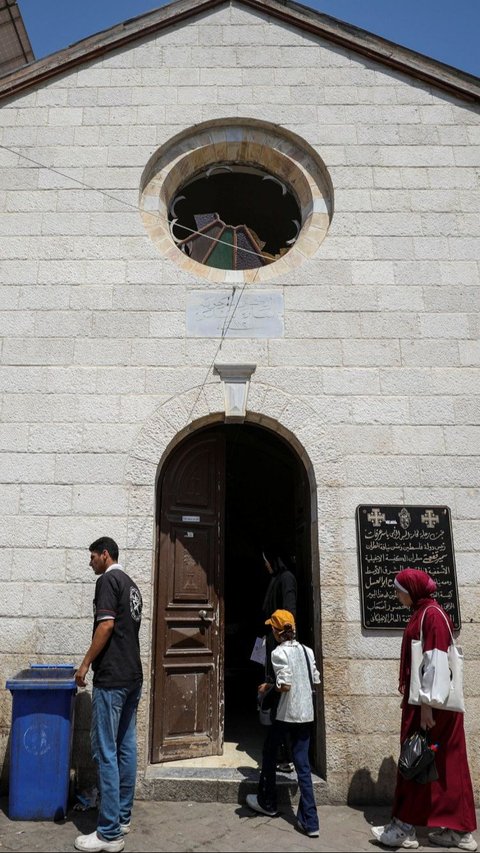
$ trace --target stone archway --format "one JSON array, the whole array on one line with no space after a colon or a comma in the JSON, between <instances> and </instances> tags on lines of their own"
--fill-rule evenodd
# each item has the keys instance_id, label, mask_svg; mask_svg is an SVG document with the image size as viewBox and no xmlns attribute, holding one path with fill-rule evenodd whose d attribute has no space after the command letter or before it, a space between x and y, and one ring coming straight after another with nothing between
<instances>
[{"instance_id":1,"label":"stone archway","mask_svg":"<svg viewBox=\"0 0 480 853\"><path fill-rule=\"evenodd\" d=\"M125 478L129 486L129 515L135 516L136 502L131 490L136 486L150 486L155 483L164 458L188 433L208 424L223 422L224 401L221 381L213 381L170 398L149 417L133 445L125 468ZM339 461L332 436L322 426L322 415L301 397L286 393L273 386L257 382L250 385L246 421L264 425L283 436L292 446L304 462L309 478L314 479L318 466L322 466L324 474L316 478L323 489L339 485Z\"/></svg>"},{"instance_id":2,"label":"stone archway","mask_svg":"<svg viewBox=\"0 0 480 853\"><path fill-rule=\"evenodd\" d=\"M129 553L136 556L136 576L143 576L146 595L146 613L152 612L152 601L148 599L153 577L152 554L155 549L155 489L164 462L171 452L185 437L203 427L224 423L224 401L222 384L215 381L169 399L154 412L138 435L127 462L125 474L129 497L128 504L127 533ZM322 426L322 416L303 399L262 383L255 383L250 388L246 423L261 425L282 437L293 449L303 464L311 492L311 552L315 626L321 626L320 595L320 570L319 553L323 547L329 550L340 545L340 531L337 527L336 489L342 478L341 469L332 438ZM148 732L149 708L139 727L141 752L148 763ZM326 774L326 754L324 748L317 767L322 776ZM148 657L145 668L146 684L146 696L149 697L149 676L151 661ZM317 654L321 654L321 641L318 627ZM322 526L319 530L318 520L320 509L322 513ZM323 530L325 512L327 510L328 522Z\"/></svg>"}]
</instances>

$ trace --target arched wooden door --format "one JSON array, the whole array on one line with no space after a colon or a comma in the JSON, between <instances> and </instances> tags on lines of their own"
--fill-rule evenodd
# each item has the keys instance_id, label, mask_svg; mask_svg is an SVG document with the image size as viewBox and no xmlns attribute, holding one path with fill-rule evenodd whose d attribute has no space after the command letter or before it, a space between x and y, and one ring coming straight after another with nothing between
<instances>
[{"instance_id":1,"label":"arched wooden door","mask_svg":"<svg viewBox=\"0 0 480 853\"><path fill-rule=\"evenodd\" d=\"M221 431L210 430L203 435L199 433L179 446L168 460L163 473L157 509L157 552L155 633L152 716L152 762L220 754L223 746L223 647L221 633L223 621L223 541L224 486L225 476L225 437Z\"/></svg>"}]
</instances>

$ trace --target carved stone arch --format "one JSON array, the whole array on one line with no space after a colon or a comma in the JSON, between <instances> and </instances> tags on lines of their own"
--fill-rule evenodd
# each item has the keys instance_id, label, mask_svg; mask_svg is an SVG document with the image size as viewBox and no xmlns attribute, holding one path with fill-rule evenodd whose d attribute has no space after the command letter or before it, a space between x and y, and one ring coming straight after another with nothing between
<instances>
[{"instance_id":1,"label":"carved stone arch","mask_svg":"<svg viewBox=\"0 0 480 853\"><path fill-rule=\"evenodd\" d=\"M150 485L156 481L164 459L178 443L190 433L205 426L223 421L224 402L221 382L211 382L199 388L193 388L166 401L151 415L138 435L126 464L125 479L131 485ZM337 484L340 474L338 469L339 463L332 435L321 427L322 415L303 398L285 392L273 386L257 382L250 387L247 415L244 422L260 424L284 437L303 461L310 479L318 463L325 467L326 479L322 478L325 487ZM129 500L129 509L134 512L135 508Z\"/></svg>"},{"instance_id":2,"label":"carved stone arch","mask_svg":"<svg viewBox=\"0 0 480 853\"><path fill-rule=\"evenodd\" d=\"M341 532L335 522L338 517L338 488L344 481L344 471L337 453L332 432L322 427L322 414L303 398L283 391L271 385L257 382L250 386L248 405L245 423L258 424L283 437L303 463L310 484L312 517L312 575L319 577L319 551L323 545L329 550L340 545ZM189 434L203 427L223 422L224 402L222 383L214 381L172 397L156 409L146 422L133 445L126 464L125 475L128 491L127 541L130 548L144 547L149 536L153 537L154 525L154 492L164 461L173 449ZM152 489L150 518L146 517L145 505L137 500L136 487L148 487ZM328 523L319 530L317 520L321 508L324 515L328 505ZM140 516L143 523L137 524Z\"/></svg>"}]
</instances>

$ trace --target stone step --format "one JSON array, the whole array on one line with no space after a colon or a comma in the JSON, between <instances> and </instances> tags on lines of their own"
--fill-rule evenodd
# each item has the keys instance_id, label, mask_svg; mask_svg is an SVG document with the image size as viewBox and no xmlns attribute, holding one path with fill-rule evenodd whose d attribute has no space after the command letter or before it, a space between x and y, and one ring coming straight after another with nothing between
<instances>
[{"instance_id":1,"label":"stone step","mask_svg":"<svg viewBox=\"0 0 480 853\"><path fill-rule=\"evenodd\" d=\"M247 794L256 792L259 780L259 767L244 766L239 768L225 767L172 766L166 763L149 766L143 777L137 781L136 798L144 800L161 801L177 801L243 803ZM297 777L295 772L289 773L277 772L278 803L297 803L299 796ZM317 804L321 805L327 802L326 782L313 772L312 777Z\"/></svg>"}]
</instances>

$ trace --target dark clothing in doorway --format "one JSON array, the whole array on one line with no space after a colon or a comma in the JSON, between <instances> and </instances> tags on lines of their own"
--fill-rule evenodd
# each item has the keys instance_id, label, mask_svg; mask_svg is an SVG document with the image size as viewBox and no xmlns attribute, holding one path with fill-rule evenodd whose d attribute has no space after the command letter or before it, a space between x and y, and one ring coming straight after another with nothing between
<instances>
[{"instance_id":1,"label":"dark clothing in doorway","mask_svg":"<svg viewBox=\"0 0 480 853\"><path fill-rule=\"evenodd\" d=\"M273 574L266 592L262 608L266 619L278 609L283 609L289 611L296 618L297 583L294 574L285 566L276 573Z\"/></svg>"},{"instance_id":2,"label":"dark clothing in doorway","mask_svg":"<svg viewBox=\"0 0 480 853\"><path fill-rule=\"evenodd\" d=\"M265 596L262 608L266 619L278 609L288 610L296 619L296 610L297 588L296 578L281 560L276 560L279 565L278 570L271 578ZM277 644L270 630L266 637L265 680L271 683L275 681L273 669L271 662L271 653Z\"/></svg>"},{"instance_id":3,"label":"dark clothing in doorway","mask_svg":"<svg viewBox=\"0 0 480 853\"><path fill-rule=\"evenodd\" d=\"M265 618L269 618L277 609L288 610L296 619L297 584L295 576L288 568L281 557L266 555L273 572L265 596L263 604L263 610ZM288 770L292 763L293 758L291 745L288 731L284 728L276 749L277 759L281 768ZM277 644L271 630L266 634L265 682L275 683L275 676L271 660L272 651L276 648Z\"/></svg>"}]
</instances>

